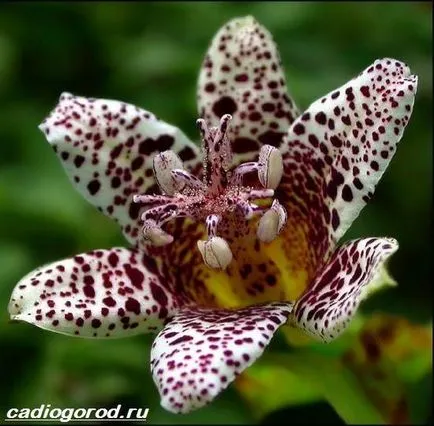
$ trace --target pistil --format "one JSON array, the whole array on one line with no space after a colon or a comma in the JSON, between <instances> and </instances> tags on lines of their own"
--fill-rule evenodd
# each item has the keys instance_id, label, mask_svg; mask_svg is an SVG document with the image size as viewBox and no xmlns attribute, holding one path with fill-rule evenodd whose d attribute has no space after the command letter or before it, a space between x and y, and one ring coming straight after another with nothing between
<instances>
[{"instance_id":1,"label":"pistil","mask_svg":"<svg viewBox=\"0 0 434 426\"><path fill-rule=\"evenodd\" d=\"M198 248L206 265L212 268L225 269L232 260L233 256L227 241L219 235L219 226L223 222L231 221L236 222L240 216L246 220L261 215L257 231L258 238L265 243L272 242L286 223L286 212L276 199L269 208L257 205L254 201L271 199L274 195L274 190L278 187L283 171L282 157L280 151L274 147L265 144L260 150L258 162L243 163L231 171L232 153L231 146L227 133L227 128L232 117L228 114L222 116L219 127L208 127L203 119L197 120L203 142L203 180L184 170L181 159L172 151L164 151L154 157L153 163L154 175L162 195L134 195L133 202L143 204L146 209L142 215L144 240L149 244L160 246L173 242L173 237L161 229L165 223L177 217L188 217L196 221L206 222L207 239L198 241ZM255 188L243 186L243 176L252 172L256 173L259 181L263 188Z\"/></svg>"}]
</instances>

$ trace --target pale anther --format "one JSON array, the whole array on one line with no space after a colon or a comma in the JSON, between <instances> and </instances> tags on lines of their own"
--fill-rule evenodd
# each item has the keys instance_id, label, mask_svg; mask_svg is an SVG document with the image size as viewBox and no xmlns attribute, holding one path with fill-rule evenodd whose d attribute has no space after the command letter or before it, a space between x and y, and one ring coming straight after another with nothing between
<instances>
[{"instance_id":1,"label":"pale anther","mask_svg":"<svg viewBox=\"0 0 434 426\"><path fill-rule=\"evenodd\" d=\"M160 153L154 157L153 161L153 165L154 175L157 183L164 193L168 195L173 195L182 189L182 185L180 188L180 182L174 179L171 172L176 169L182 169L183 165L181 159L172 151L168 150Z\"/></svg>"},{"instance_id":2,"label":"pale anther","mask_svg":"<svg viewBox=\"0 0 434 426\"><path fill-rule=\"evenodd\" d=\"M259 155L258 179L265 188L277 189L283 174L283 161L281 152L276 148L272 146L268 145L264 145L261 149Z\"/></svg>"},{"instance_id":3,"label":"pale anther","mask_svg":"<svg viewBox=\"0 0 434 426\"><path fill-rule=\"evenodd\" d=\"M146 220L143 227L142 232L143 232L144 240L155 246L163 246L172 242L173 242L173 237L165 232L159 227L155 221L151 220Z\"/></svg>"},{"instance_id":4,"label":"pale anther","mask_svg":"<svg viewBox=\"0 0 434 426\"><path fill-rule=\"evenodd\" d=\"M270 209L262 216L259 222L257 230L257 235L260 240L265 243L271 242L275 239L282 229L286 222L287 214L285 210L277 200L274 200L272 205Z\"/></svg>"},{"instance_id":5,"label":"pale anther","mask_svg":"<svg viewBox=\"0 0 434 426\"><path fill-rule=\"evenodd\" d=\"M197 243L198 248L202 256L204 263L209 267L216 269L226 269L232 260L232 253L227 242L223 238L219 237L213 237L206 241L200 239Z\"/></svg>"}]
</instances>

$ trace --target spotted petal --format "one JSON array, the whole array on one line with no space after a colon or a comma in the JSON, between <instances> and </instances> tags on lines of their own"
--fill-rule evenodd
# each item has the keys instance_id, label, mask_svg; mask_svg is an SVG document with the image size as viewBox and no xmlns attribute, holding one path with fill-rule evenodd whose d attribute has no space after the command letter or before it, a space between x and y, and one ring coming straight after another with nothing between
<instances>
[{"instance_id":1,"label":"spotted petal","mask_svg":"<svg viewBox=\"0 0 434 426\"><path fill-rule=\"evenodd\" d=\"M206 405L233 381L237 375L254 362L262 353L278 327L285 323L293 305L287 303L272 303L264 305L258 305L238 310L215 310L195 308L182 310L160 333L155 340L151 352L151 370L162 398L161 406L173 412L185 413Z\"/></svg>"},{"instance_id":2,"label":"spotted petal","mask_svg":"<svg viewBox=\"0 0 434 426\"><path fill-rule=\"evenodd\" d=\"M358 76L340 88L313 103L304 114L295 121L288 133L288 146L281 148L288 151L284 157L285 168L280 192L288 211L288 231L302 221L306 226L306 236L317 262L333 249L335 243L345 232L371 197L378 182L389 164L411 115L417 86L417 77L412 75L406 65L393 59L384 59L376 61Z\"/></svg>"},{"instance_id":3,"label":"spotted petal","mask_svg":"<svg viewBox=\"0 0 434 426\"><path fill-rule=\"evenodd\" d=\"M233 116L229 134L235 156L234 163L256 159L261 144L279 146L285 133L298 114L298 111L292 100L288 97L284 73L278 51L271 34L251 16L231 20L219 30L213 39L204 60L198 82L198 104L199 114L208 121L216 125L224 114L228 113Z\"/></svg>"},{"instance_id":4,"label":"spotted petal","mask_svg":"<svg viewBox=\"0 0 434 426\"><path fill-rule=\"evenodd\" d=\"M195 165L198 148L177 128L159 120L152 114L135 106L114 100L94 99L75 96L63 92L56 107L40 126L62 163L70 179L83 196L105 214L115 219L120 225L127 239L134 244L139 234L139 205L131 202L135 193L152 193L159 192L152 171L152 159L155 154L169 149L175 151L183 161L187 169Z\"/></svg>"},{"instance_id":5,"label":"spotted petal","mask_svg":"<svg viewBox=\"0 0 434 426\"><path fill-rule=\"evenodd\" d=\"M148 332L158 332L162 327L164 322L172 313L176 304L174 299L164 287L159 278L154 272L154 263L146 256L136 251L123 248L114 248L109 250L96 250L54 263L37 269L26 276L16 285L9 303L9 312L12 320L25 321L47 330L83 337L121 337Z\"/></svg>"},{"instance_id":6,"label":"spotted petal","mask_svg":"<svg viewBox=\"0 0 434 426\"><path fill-rule=\"evenodd\" d=\"M332 340L343 332L354 315L361 301L373 290L377 289L384 270L384 264L387 260L398 248L398 244L395 240L387 238L369 238L350 241L336 250L328 262L319 273L307 290L297 302L294 308L293 315L296 323L312 336L327 341Z\"/></svg>"}]
</instances>

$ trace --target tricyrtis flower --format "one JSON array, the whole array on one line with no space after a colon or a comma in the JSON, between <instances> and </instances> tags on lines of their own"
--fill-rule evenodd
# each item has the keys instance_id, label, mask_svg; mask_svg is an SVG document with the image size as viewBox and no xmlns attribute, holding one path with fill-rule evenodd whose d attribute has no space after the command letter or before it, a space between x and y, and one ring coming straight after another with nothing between
<instances>
[{"instance_id":1,"label":"tricyrtis flower","mask_svg":"<svg viewBox=\"0 0 434 426\"><path fill-rule=\"evenodd\" d=\"M117 101L85 98L63 93L57 107L40 126L75 186L83 196L105 214L118 222L132 247L95 250L39 268L21 280L15 288L9 306L11 317L52 331L84 337L120 337L147 332L158 332L151 351L151 370L166 409L184 413L206 404L260 356L277 329L287 322L326 342L341 334L363 298L382 283L385 261L398 248L395 239L369 238L350 241L336 249L336 244L369 199L394 153L411 113L418 80L404 64L393 59L377 60L351 81L314 102L301 116L288 95L279 56L270 34L251 17L232 20L217 33L204 59L198 82L198 104L202 151L179 130L136 106Z\"/></svg>"}]
</instances>

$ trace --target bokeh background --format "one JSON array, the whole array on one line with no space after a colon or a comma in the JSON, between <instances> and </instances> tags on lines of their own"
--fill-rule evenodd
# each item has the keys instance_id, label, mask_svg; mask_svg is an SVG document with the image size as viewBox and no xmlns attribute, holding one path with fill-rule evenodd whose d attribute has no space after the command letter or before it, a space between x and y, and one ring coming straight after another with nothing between
<instances>
[{"instance_id":1,"label":"bokeh background","mask_svg":"<svg viewBox=\"0 0 434 426\"><path fill-rule=\"evenodd\" d=\"M213 404L188 416L175 416L162 410L148 368L150 336L114 341L89 341L51 334L25 324L9 324L6 305L11 291L18 279L37 266L87 250L124 244L117 227L91 207L76 193L37 126L54 105L63 90L86 96L118 99L143 107L182 129L197 141L195 89L199 67L208 44L219 27L233 17L251 14L270 30L279 46L290 90L300 108L304 108L319 97L349 80L377 58L389 56L405 61L419 77L419 88L413 115L396 155L370 203L344 238L387 235L399 239L400 249L390 263L391 274L399 281L399 288L376 295L362 306L365 313L377 310L399 314L420 323L431 321L432 171L432 33L431 3L416 2L350 3L214 2L96 3L31 3L19 2L0 5L0 383L0 406L4 409L14 406L35 407L48 402L55 406L108 406L120 403L134 407L151 407L149 423L244 423L253 421L250 411L233 389L229 389ZM295 422L329 423L339 419L327 404L294 407L270 414L261 420L265 423L290 417ZM284 384L277 383L275 393Z\"/></svg>"}]
</instances>

